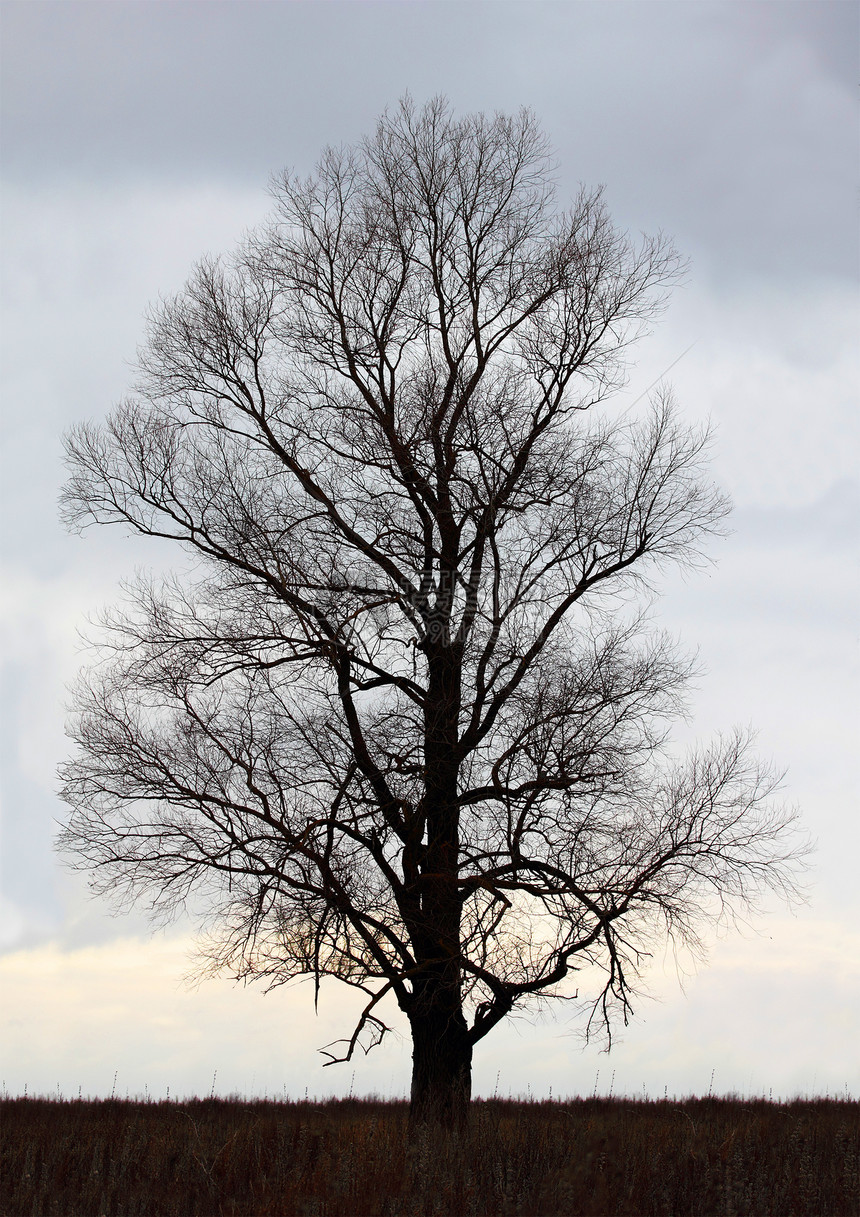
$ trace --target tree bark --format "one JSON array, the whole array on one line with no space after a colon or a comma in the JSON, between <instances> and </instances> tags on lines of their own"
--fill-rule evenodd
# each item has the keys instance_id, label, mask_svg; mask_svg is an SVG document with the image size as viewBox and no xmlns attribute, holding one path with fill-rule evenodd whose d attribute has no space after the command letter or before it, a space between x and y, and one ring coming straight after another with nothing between
<instances>
[{"instance_id":1,"label":"tree bark","mask_svg":"<svg viewBox=\"0 0 860 1217\"><path fill-rule=\"evenodd\" d=\"M416 1004L410 1016L413 1045L413 1062L410 1113L410 1123L414 1126L431 1124L445 1126L454 1130L463 1127L467 1121L471 1095L471 1075L472 1049L466 1021L461 1009L459 990L452 995L449 987L435 980L422 983Z\"/></svg>"},{"instance_id":2,"label":"tree bark","mask_svg":"<svg viewBox=\"0 0 860 1217\"><path fill-rule=\"evenodd\" d=\"M413 1040L413 1063L410 1120L413 1125L432 1124L455 1128L464 1125L470 1104L472 1046L462 1007L460 923L462 912L459 890L458 723L460 707L461 655L448 644L447 627L438 641L428 649L429 674L425 732L425 791L422 811L427 834L420 865L420 913L411 935L420 972L413 981L413 999L408 1010Z\"/></svg>"}]
</instances>

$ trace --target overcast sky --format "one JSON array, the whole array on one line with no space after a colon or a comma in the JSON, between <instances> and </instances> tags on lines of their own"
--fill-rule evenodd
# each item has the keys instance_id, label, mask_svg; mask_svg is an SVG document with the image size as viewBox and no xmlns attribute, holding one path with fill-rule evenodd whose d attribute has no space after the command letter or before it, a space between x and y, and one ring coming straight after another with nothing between
<instances>
[{"instance_id":1,"label":"overcast sky","mask_svg":"<svg viewBox=\"0 0 860 1217\"><path fill-rule=\"evenodd\" d=\"M704 669L684 741L747 722L758 728L761 751L787 769L785 791L818 842L805 909L775 909L750 932L713 943L710 963L679 985L672 960L655 960L648 998L608 1058L580 1045L569 1015L498 1029L480 1045L474 1073L477 1093L565 1094L608 1090L660 1094L715 1091L860 1094L860 909L857 757L858 619L857 111L858 7L852 2L657 0L310 2L4 2L2 9L3 328L2 571L2 1076L8 1091L108 1092L165 1094L216 1093L406 1093L410 1046L402 1040L351 1066L323 1070L314 1050L347 1031L345 990L327 989L316 1020L306 985L265 995L218 981L187 987L193 927L181 924L152 936L142 916L112 918L54 856L56 764L64 757L63 688L82 662L75 631L137 566L169 560L170 554L106 531L72 539L56 523L62 431L77 419L102 417L127 388L147 303L178 288L201 253L226 250L268 211L267 178L287 165L307 173L325 144L354 142L407 90L419 103L444 92L458 112L534 107L556 151L562 195L602 182L615 220L634 231L667 230L691 261L690 275L654 335L643 343L619 408L628 406L668 369L684 416L716 423L715 474L735 500L734 535L714 548L712 570L667 581L659 618L700 653Z\"/></svg>"}]
</instances>

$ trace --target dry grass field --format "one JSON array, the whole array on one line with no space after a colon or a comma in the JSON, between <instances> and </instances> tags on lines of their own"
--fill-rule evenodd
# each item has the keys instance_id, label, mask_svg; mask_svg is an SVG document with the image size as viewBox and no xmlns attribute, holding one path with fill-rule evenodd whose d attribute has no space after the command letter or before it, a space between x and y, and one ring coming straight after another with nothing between
<instances>
[{"instance_id":1,"label":"dry grass field","mask_svg":"<svg viewBox=\"0 0 860 1217\"><path fill-rule=\"evenodd\" d=\"M474 1102L469 1131L460 1139L425 1133L409 1139L406 1103L359 1100L293 1103L210 1099L184 1102L74 1101L7 1099L2 1102L2 1179L0 1213L5 1217L55 1214L59 1217L277 1217L406 1217L514 1214L544 1217L606 1214L807 1217L860 1215L860 1103L820 1099L781 1103L712 1098L654 1102L596 1098L550 1103L491 1100Z\"/></svg>"}]
</instances>

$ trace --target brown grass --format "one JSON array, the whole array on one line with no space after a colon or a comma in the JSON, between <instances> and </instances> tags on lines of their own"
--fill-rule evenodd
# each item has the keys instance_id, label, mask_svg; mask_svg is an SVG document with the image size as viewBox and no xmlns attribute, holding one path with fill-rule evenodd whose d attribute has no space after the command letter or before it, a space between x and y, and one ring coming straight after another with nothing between
<instances>
[{"instance_id":1,"label":"brown grass","mask_svg":"<svg viewBox=\"0 0 860 1217\"><path fill-rule=\"evenodd\" d=\"M459 1141L426 1133L409 1142L406 1104L366 1100L290 1103L207 1100L171 1102L3 1100L0 1211L6 1217L58 1214L62 1217L141 1214L150 1217L266 1217L275 1215L333 1217L504 1214L576 1217L604 1214L835 1217L860 1215L860 1104L850 1101L812 1100L777 1103L720 1099L651 1102L599 1098L551 1103L475 1102L469 1132Z\"/></svg>"}]
</instances>

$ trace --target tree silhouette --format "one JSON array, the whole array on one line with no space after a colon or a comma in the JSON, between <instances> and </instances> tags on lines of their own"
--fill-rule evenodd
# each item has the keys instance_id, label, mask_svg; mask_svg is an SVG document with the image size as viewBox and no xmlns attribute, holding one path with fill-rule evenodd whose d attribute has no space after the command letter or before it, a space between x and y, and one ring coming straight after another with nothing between
<instances>
[{"instance_id":1,"label":"tree silhouette","mask_svg":"<svg viewBox=\"0 0 860 1217\"><path fill-rule=\"evenodd\" d=\"M454 118L442 100L418 110L407 100L356 147L325 152L314 176L277 181L275 217L228 261L202 261L183 292L153 313L135 392L102 426L82 425L69 434L65 512L72 527L107 522L180 543L197 561L182 578L135 579L121 609L105 615L101 658L76 691L76 755L63 767L64 795L73 810L60 842L99 889L170 914L193 895L219 929L210 949L212 966L277 985L299 975L332 976L365 992L368 1001L338 1060L382 1038L381 1000L391 993L408 1018L413 1039L412 1114L416 1120L461 1119L468 1105L473 1046L510 1012L541 996L567 995L578 970L601 968L605 980L592 1010L608 1029L614 1009L626 1017L638 964L660 932L696 944L701 921L752 905L765 889L792 890L792 816L769 801L775 782L737 735L679 762L667 748L667 727L681 711L690 664L635 609L661 565L695 562L703 536L719 531L728 504L702 472L706 435L680 425L663 390L640 418L609 418L604 402L624 383L624 354L680 272L677 255L662 237L633 242L612 226L599 192L584 190L560 213L545 142L531 115Z\"/></svg>"}]
</instances>

